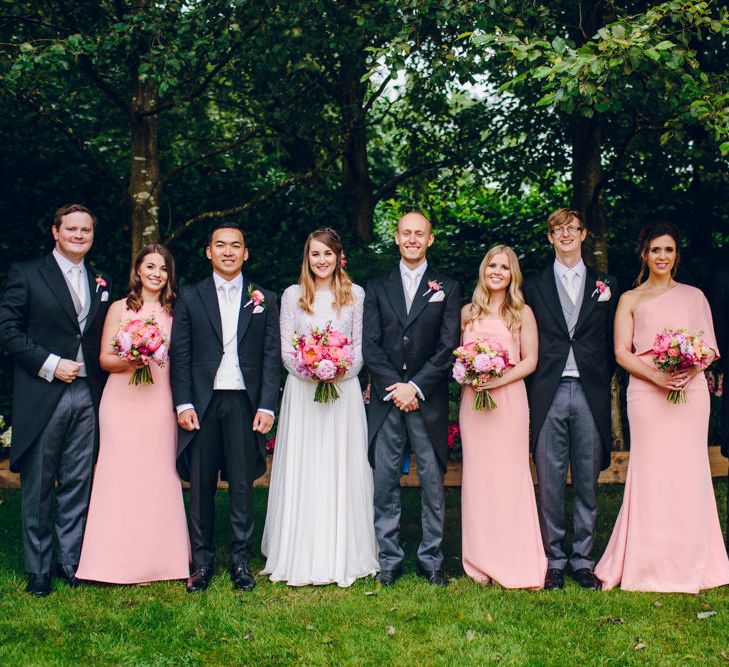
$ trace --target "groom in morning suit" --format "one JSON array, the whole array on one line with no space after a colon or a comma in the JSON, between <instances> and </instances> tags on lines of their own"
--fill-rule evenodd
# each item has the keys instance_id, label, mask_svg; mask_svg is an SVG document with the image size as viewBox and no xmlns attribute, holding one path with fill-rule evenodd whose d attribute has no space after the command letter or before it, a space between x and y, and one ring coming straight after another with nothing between
<instances>
[{"instance_id":1,"label":"groom in morning suit","mask_svg":"<svg viewBox=\"0 0 729 667\"><path fill-rule=\"evenodd\" d=\"M402 573L403 550L399 542L400 514L400 479L406 447L413 447L421 490L422 541L418 549L418 572L433 585L445 586L449 583L443 571L444 492L443 481L447 458L448 391L453 349L460 343L460 291L457 283L434 270L427 263L426 254L434 239L430 222L419 212L410 212L399 220L395 239L401 258L400 265L385 277L373 279L367 286L364 307L363 356L372 378L370 402L368 408L369 456L375 475L374 489L375 529L379 547L380 572L377 579L383 586L392 585Z\"/></svg>"},{"instance_id":2,"label":"groom in morning suit","mask_svg":"<svg viewBox=\"0 0 729 667\"><path fill-rule=\"evenodd\" d=\"M555 252L555 261L525 284L524 297L535 314L539 331L539 349L537 369L527 381L531 418L531 445L538 477L539 519L548 565L544 589L561 589L564 585L564 570L568 562L576 581L585 589L599 589L600 583L593 573L594 562L592 555L597 509L597 480L601 469L609 467L611 446L610 385L615 366L613 343L613 324L618 294L616 279L586 266L582 259L582 244L587 234L582 216L575 210L559 209L549 216L547 237ZM569 465L574 493L573 542L569 557L563 543L565 533L564 496Z\"/></svg>"},{"instance_id":3,"label":"groom in morning suit","mask_svg":"<svg viewBox=\"0 0 729 667\"><path fill-rule=\"evenodd\" d=\"M51 229L56 245L45 258L12 265L9 271L6 290L0 308L0 345L15 361L12 421L11 465L21 476L24 557L28 580L27 591L37 597L50 594L53 551L52 499L56 498L55 531L58 543L56 574L73 586L79 583L75 576L79 560L90 492L97 435L97 412L106 377L99 365L100 338L109 302L109 278L94 271L83 261L93 244L96 219L89 209L78 203L57 209Z\"/></svg>"},{"instance_id":4,"label":"groom in morning suit","mask_svg":"<svg viewBox=\"0 0 729 667\"><path fill-rule=\"evenodd\" d=\"M729 457L729 270L721 269L712 278L711 302L717 345L722 356L720 362L720 369L723 373L723 392L721 406L721 432L720 439L721 451L724 456ZM727 549L729 553L729 494L727 494L727 514L726 521L727 535L726 540Z\"/></svg>"},{"instance_id":5,"label":"groom in morning suit","mask_svg":"<svg viewBox=\"0 0 729 667\"><path fill-rule=\"evenodd\" d=\"M266 471L264 435L272 428L280 388L280 348L279 315L275 294L248 281L242 274L243 263L249 258L242 229L232 223L224 223L215 228L210 235L206 253L212 264L213 275L184 290L176 304L171 339L171 385L180 428L178 440L178 470L182 478L190 481L190 533L194 570L187 583L188 593L206 589L213 575L215 499L219 471L223 470L229 481L231 549L231 577L235 588L250 591L256 583L248 568L254 525L252 483Z\"/></svg>"}]
</instances>

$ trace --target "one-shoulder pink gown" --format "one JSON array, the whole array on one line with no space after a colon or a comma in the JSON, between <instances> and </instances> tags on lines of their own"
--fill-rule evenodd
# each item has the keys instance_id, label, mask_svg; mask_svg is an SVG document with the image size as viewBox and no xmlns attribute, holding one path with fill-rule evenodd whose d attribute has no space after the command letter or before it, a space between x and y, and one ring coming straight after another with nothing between
<instances>
[{"instance_id":1,"label":"one-shoulder pink gown","mask_svg":"<svg viewBox=\"0 0 729 667\"><path fill-rule=\"evenodd\" d=\"M631 450L622 506L606 550L595 570L606 590L620 585L623 590L697 593L701 590L729 584L729 562L722 536L710 471L707 447L710 402L705 376L699 373L687 387L687 403L673 405L667 401L667 390L631 375L627 393L628 416L631 438ZM692 332L702 331L705 344L717 350L709 307L701 290L679 283L675 288L638 306L634 313L633 346L636 354L648 365L652 365L651 351L656 334L665 329L683 328Z\"/></svg>"},{"instance_id":2,"label":"one-shoulder pink gown","mask_svg":"<svg viewBox=\"0 0 729 667\"><path fill-rule=\"evenodd\" d=\"M103 393L99 412L100 448L94 478L88 516L77 577L84 580L121 584L185 578L189 576L190 549L181 485L175 466L177 425L172 400L168 366L152 366L153 384L128 385L132 370L110 374ZM159 326L169 335L173 319L158 307L145 305L138 314L123 307L122 321L154 315Z\"/></svg>"},{"instance_id":3,"label":"one-shoulder pink gown","mask_svg":"<svg viewBox=\"0 0 729 667\"><path fill-rule=\"evenodd\" d=\"M462 564L467 575L482 583L494 581L506 588L539 588L543 586L547 565L540 532L534 489L529 463L529 414L526 390L522 379L490 391L497 406L493 411L474 411L472 405L476 393L469 387L464 388L460 406L460 423L463 451L462 502ZM500 318L485 318L469 324L464 331L463 343L485 338L500 342L506 348L513 363L520 361L519 343Z\"/></svg>"}]
</instances>

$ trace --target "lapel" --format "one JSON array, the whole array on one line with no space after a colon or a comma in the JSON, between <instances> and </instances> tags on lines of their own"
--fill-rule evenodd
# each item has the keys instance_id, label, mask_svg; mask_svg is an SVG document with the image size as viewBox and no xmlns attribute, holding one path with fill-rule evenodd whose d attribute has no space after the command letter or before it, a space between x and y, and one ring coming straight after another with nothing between
<instances>
[{"instance_id":1,"label":"lapel","mask_svg":"<svg viewBox=\"0 0 729 667\"><path fill-rule=\"evenodd\" d=\"M547 305L547 309L563 332L568 336L567 324L564 317L561 303L557 289L554 273L554 267L551 263L539 277L537 282L538 288Z\"/></svg>"},{"instance_id":2,"label":"lapel","mask_svg":"<svg viewBox=\"0 0 729 667\"><path fill-rule=\"evenodd\" d=\"M575 331L585 322L593 310L597 302L598 295L593 295L595 289L595 285L598 275L596 271L587 266L582 303L576 325L575 326Z\"/></svg>"},{"instance_id":3,"label":"lapel","mask_svg":"<svg viewBox=\"0 0 729 667\"><path fill-rule=\"evenodd\" d=\"M222 344L222 323L217 294L213 277L211 276L200 285L199 290L200 298L207 313L215 333Z\"/></svg>"},{"instance_id":4,"label":"lapel","mask_svg":"<svg viewBox=\"0 0 729 667\"><path fill-rule=\"evenodd\" d=\"M59 266L52 254L46 256L44 267L40 269L40 274L50 289L51 292L58 301L64 311L77 327L79 326L78 319L68 286Z\"/></svg>"},{"instance_id":5,"label":"lapel","mask_svg":"<svg viewBox=\"0 0 729 667\"><path fill-rule=\"evenodd\" d=\"M96 273L91 266L87 266L86 269L87 279L89 287L89 296L90 300L88 312L85 321L84 331L88 328L93 321L99 308L101 295L105 289L96 284Z\"/></svg>"},{"instance_id":6,"label":"lapel","mask_svg":"<svg viewBox=\"0 0 729 667\"><path fill-rule=\"evenodd\" d=\"M404 290L400 273L399 264L398 267L392 271L385 281L385 293L393 309L404 328L408 318Z\"/></svg>"},{"instance_id":7,"label":"lapel","mask_svg":"<svg viewBox=\"0 0 729 667\"><path fill-rule=\"evenodd\" d=\"M243 278L241 297L241 302L239 312L237 335L238 345L240 343L248 327L253 313L254 305L252 302L246 305L249 300L248 293L249 284ZM250 283L250 289L255 289L254 283Z\"/></svg>"},{"instance_id":8,"label":"lapel","mask_svg":"<svg viewBox=\"0 0 729 667\"><path fill-rule=\"evenodd\" d=\"M429 265L422 277L419 285L412 302L410 310L407 315L405 327L409 326L420 314L426 306L433 295L433 291L429 291L427 284L430 279L436 279L433 273Z\"/></svg>"}]
</instances>

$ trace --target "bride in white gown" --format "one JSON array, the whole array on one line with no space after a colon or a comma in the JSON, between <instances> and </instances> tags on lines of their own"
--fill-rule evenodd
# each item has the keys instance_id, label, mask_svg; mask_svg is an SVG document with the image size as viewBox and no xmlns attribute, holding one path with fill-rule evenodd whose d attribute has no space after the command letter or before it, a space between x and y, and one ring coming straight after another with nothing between
<instances>
[{"instance_id":1,"label":"bride in white gown","mask_svg":"<svg viewBox=\"0 0 729 667\"><path fill-rule=\"evenodd\" d=\"M343 588L349 586L358 578L374 574L379 570L373 520L373 480L367 457L367 436L365 410L357 376L362 367L361 339L364 289L353 284L343 268L342 244L335 230L323 227L310 234L305 245L299 284L286 288L281 301L281 341L283 362L289 374L285 386L276 438L266 518L261 549L267 560L263 572L273 581L284 581L293 586L335 583ZM310 327L324 327L329 323L350 339L354 352L353 365L337 383L340 398L332 403L314 403L316 382L297 373L293 358L292 340L295 333L307 333Z\"/></svg>"}]
</instances>

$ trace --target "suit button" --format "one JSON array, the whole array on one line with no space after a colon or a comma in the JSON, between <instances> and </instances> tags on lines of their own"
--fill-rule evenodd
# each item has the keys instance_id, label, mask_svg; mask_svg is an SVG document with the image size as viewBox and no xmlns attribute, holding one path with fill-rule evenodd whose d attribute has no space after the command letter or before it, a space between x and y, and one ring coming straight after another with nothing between
<instances>
[{"instance_id":1,"label":"suit button","mask_svg":"<svg viewBox=\"0 0 729 667\"><path fill-rule=\"evenodd\" d=\"M77 339L81 339L82 336L79 334L77 334Z\"/></svg>"},{"instance_id":2,"label":"suit button","mask_svg":"<svg viewBox=\"0 0 729 667\"><path fill-rule=\"evenodd\" d=\"M403 340L405 343L409 342L409 337L407 336L403 336Z\"/></svg>"}]
</instances>

